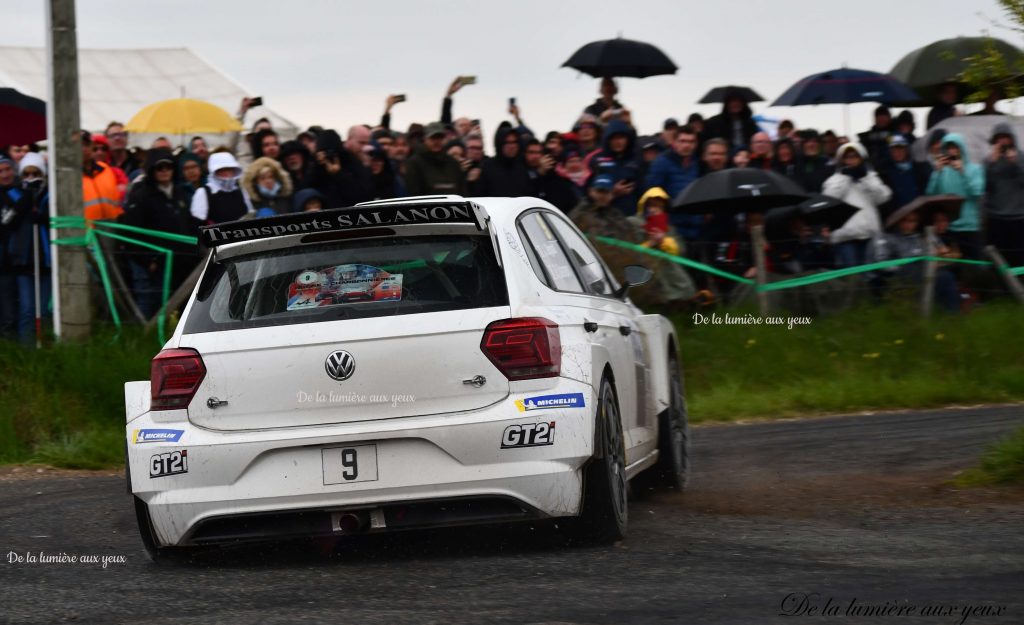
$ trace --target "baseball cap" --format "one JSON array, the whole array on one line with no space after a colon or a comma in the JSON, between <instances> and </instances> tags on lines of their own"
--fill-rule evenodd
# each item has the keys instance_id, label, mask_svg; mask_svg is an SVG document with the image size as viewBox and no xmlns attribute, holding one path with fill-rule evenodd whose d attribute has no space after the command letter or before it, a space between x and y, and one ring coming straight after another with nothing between
<instances>
[{"instance_id":1,"label":"baseball cap","mask_svg":"<svg viewBox=\"0 0 1024 625\"><path fill-rule=\"evenodd\" d=\"M895 134L890 137L889 142L890 147L901 146L908 146L909 142L906 136L902 134Z\"/></svg>"},{"instance_id":2,"label":"baseball cap","mask_svg":"<svg viewBox=\"0 0 1024 625\"><path fill-rule=\"evenodd\" d=\"M669 118L664 121L663 126L663 130L675 129L679 127L678 121L674 118Z\"/></svg>"},{"instance_id":3,"label":"baseball cap","mask_svg":"<svg viewBox=\"0 0 1024 625\"><path fill-rule=\"evenodd\" d=\"M614 180L610 176L606 175L600 175L595 177L591 183L591 188L602 189L611 189L614 185Z\"/></svg>"},{"instance_id":4,"label":"baseball cap","mask_svg":"<svg viewBox=\"0 0 1024 625\"><path fill-rule=\"evenodd\" d=\"M438 122L431 122L425 126L424 131L424 136L429 137L439 135L443 135L447 134L446 128L442 123Z\"/></svg>"}]
</instances>

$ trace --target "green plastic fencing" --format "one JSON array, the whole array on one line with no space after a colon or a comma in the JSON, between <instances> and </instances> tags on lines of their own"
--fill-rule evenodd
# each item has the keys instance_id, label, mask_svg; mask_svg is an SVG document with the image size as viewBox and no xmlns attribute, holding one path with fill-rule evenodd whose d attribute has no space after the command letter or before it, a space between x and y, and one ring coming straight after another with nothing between
<instances>
[{"instance_id":1,"label":"green plastic fencing","mask_svg":"<svg viewBox=\"0 0 1024 625\"><path fill-rule=\"evenodd\" d=\"M857 274L895 267L922 261L936 261L946 263L956 263L983 266L994 266L991 261L949 258L930 256L916 256L873 263L823 272L765 284L755 287L758 292L774 291L809 285ZM609 237L595 236L595 240L610 245L646 254L744 284L755 285L754 280L729 273L699 262L636 244ZM1016 276L1024 274L1024 267L1010 268L1006 266L997 268Z\"/></svg>"},{"instance_id":2,"label":"green plastic fencing","mask_svg":"<svg viewBox=\"0 0 1024 625\"><path fill-rule=\"evenodd\" d=\"M51 218L51 229L85 229L85 236L53 239L52 244L84 247L93 255L115 327L119 332L122 325L121 319L114 302L113 290L107 265L97 237L102 236L149 249L165 255L164 269L162 279L162 290L161 305L157 317L158 339L162 345L167 339L167 302L170 296L173 260L173 250L115 232L109 230L122 231L184 244L198 245L198 239L194 237L159 231L107 221L87 221L84 217L70 216L59 216Z\"/></svg>"},{"instance_id":3,"label":"green plastic fencing","mask_svg":"<svg viewBox=\"0 0 1024 625\"><path fill-rule=\"evenodd\" d=\"M165 255L161 304L157 318L160 344L166 343L167 309L172 274L173 250L123 234L128 233L179 243L198 245L197 237L159 231L108 221L87 221L84 217L59 216L51 218L52 229L74 229L85 230L84 236L53 239L52 244L84 247L93 255L115 327L120 330L122 322L116 309L109 271L97 237L103 236L149 249ZM922 256L910 257L827 271L769 283L758 286L754 280L733 274L703 263L611 237L597 236L592 238L599 242L645 254L743 284L752 285L759 291L773 291L809 285L867 272L896 267L922 261L934 261L982 266L994 266L988 261ZM1024 275L1024 266L1013 268L1001 266L996 269L1017 276ZM426 261L413 261L394 266L392 269L426 266Z\"/></svg>"}]
</instances>

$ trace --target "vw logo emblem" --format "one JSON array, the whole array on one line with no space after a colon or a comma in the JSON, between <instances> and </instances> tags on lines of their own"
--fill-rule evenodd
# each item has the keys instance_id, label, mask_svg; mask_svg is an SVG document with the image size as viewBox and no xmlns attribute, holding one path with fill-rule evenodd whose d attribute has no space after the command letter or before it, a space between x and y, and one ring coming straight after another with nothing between
<instances>
[{"instance_id":1,"label":"vw logo emblem","mask_svg":"<svg viewBox=\"0 0 1024 625\"><path fill-rule=\"evenodd\" d=\"M354 357L348 352L341 349L330 354L327 358L325 364L325 369L328 375L333 379L339 381L344 381L352 376L355 370L355 362Z\"/></svg>"}]
</instances>

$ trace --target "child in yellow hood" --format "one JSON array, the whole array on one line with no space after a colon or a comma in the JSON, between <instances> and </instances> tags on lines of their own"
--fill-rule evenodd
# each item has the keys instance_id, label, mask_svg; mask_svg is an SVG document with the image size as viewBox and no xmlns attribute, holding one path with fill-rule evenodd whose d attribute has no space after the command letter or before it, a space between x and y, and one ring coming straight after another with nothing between
<instances>
[{"instance_id":1,"label":"child in yellow hood","mask_svg":"<svg viewBox=\"0 0 1024 625\"><path fill-rule=\"evenodd\" d=\"M640 245L678 256L681 252L681 247L675 237L671 235L671 228L667 211L669 197L666 191L660 187L652 187L643 194L638 203L638 210L637 215L644 220L645 241Z\"/></svg>"}]
</instances>

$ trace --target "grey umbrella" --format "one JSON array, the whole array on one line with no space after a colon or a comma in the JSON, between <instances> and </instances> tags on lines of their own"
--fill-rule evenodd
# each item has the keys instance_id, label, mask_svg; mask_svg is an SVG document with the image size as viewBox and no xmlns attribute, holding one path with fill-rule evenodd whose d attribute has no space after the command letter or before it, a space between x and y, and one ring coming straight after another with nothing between
<instances>
[{"instance_id":1,"label":"grey umbrella","mask_svg":"<svg viewBox=\"0 0 1024 625\"><path fill-rule=\"evenodd\" d=\"M898 106L924 106L938 102L937 95L939 89L942 85L953 82L958 86L958 99L962 101L967 94L967 86L959 81L960 74L967 67L966 59L974 55L985 53L991 45L1012 67L1019 71L1021 63L1024 59L1024 51L1002 40L988 37L959 37L949 39L939 40L910 52L894 65L889 74L914 89L920 97L892 102Z\"/></svg>"}]
</instances>

